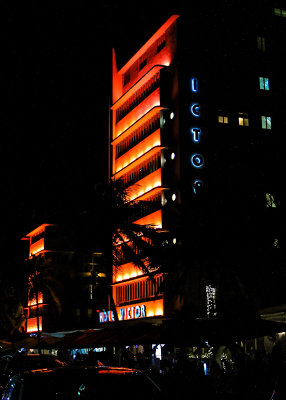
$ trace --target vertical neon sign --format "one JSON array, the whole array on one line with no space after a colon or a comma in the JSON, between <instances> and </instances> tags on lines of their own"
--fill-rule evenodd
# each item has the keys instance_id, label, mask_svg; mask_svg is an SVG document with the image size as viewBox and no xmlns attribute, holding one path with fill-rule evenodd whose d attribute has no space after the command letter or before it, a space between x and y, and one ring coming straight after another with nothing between
<instances>
[{"instance_id":1,"label":"vertical neon sign","mask_svg":"<svg viewBox=\"0 0 286 400\"><path fill-rule=\"evenodd\" d=\"M190 156L190 161L192 165L195 169L200 169L205 165L205 161L203 155L199 153L195 152ZM190 132L193 143L196 144L200 143L202 134L202 129L197 126L193 126L190 128ZM195 100L190 106L190 113L192 117L198 120L201 116L201 106L199 102ZM192 188L195 195L198 195L204 185L202 180L198 178L195 178L192 184ZM190 91L196 96L199 92L199 83L197 78L193 77L190 80Z\"/></svg>"}]
</instances>

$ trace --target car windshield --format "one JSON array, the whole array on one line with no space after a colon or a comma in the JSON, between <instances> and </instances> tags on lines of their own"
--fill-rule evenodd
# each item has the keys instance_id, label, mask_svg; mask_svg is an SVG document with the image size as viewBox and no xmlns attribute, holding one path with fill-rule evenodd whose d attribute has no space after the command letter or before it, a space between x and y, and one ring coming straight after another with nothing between
<instances>
[{"instance_id":1,"label":"car windshield","mask_svg":"<svg viewBox=\"0 0 286 400\"><path fill-rule=\"evenodd\" d=\"M107 400L122 396L125 400L138 399L158 400L160 393L160 389L146 376L142 374L128 373L105 373L102 371L98 373L94 371L91 373L87 371L83 373L77 374L62 374L60 375L43 373L38 376L34 376L23 385L22 400L48 400L59 399L63 400L80 399L88 400L99 398Z\"/></svg>"}]
</instances>

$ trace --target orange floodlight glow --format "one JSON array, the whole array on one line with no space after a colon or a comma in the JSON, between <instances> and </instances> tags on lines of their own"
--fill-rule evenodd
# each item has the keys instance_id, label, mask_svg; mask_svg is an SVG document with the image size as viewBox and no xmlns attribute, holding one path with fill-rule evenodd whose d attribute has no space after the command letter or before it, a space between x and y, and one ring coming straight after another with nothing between
<instances>
[{"instance_id":1,"label":"orange floodlight glow","mask_svg":"<svg viewBox=\"0 0 286 400\"><path fill-rule=\"evenodd\" d=\"M164 315L164 312L163 299L158 299L160 300L156 300L148 302L148 307L146 311L147 317L162 316Z\"/></svg>"},{"instance_id":2,"label":"orange floodlight glow","mask_svg":"<svg viewBox=\"0 0 286 400\"><path fill-rule=\"evenodd\" d=\"M149 69L140 79L136 80L136 82L130 86L130 84L128 90L125 90L123 94L116 99L116 100L111 107L111 110L115 110L122 106L126 100L135 94L138 90L159 73L162 68L164 68L164 65L154 65L149 67Z\"/></svg>"},{"instance_id":3,"label":"orange floodlight glow","mask_svg":"<svg viewBox=\"0 0 286 400\"><path fill-rule=\"evenodd\" d=\"M113 282L118 282L129 279L137 277L143 274L143 273L138 267L134 265L135 264L131 262L121 266L120 270L118 270L115 268L113 268Z\"/></svg>"},{"instance_id":4,"label":"orange floodlight glow","mask_svg":"<svg viewBox=\"0 0 286 400\"><path fill-rule=\"evenodd\" d=\"M35 255L41 251L43 251L45 249L44 242L44 238L41 238L40 240L30 245L30 256Z\"/></svg>"},{"instance_id":5,"label":"orange floodlight glow","mask_svg":"<svg viewBox=\"0 0 286 400\"><path fill-rule=\"evenodd\" d=\"M34 306L36 306L37 304L37 300L35 295L33 298L33 299L28 300L28 305L29 307ZM43 293L39 292L38 295L38 304L43 304Z\"/></svg>"},{"instance_id":6,"label":"orange floodlight glow","mask_svg":"<svg viewBox=\"0 0 286 400\"><path fill-rule=\"evenodd\" d=\"M127 129L153 108L159 106L160 106L160 89L158 88L153 92L135 108L131 111L122 119L116 124L114 131L115 134L114 137L118 137L120 135Z\"/></svg>"},{"instance_id":7,"label":"orange floodlight glow","mask_svg":"<svg viewBox=\"0 0 286 400\"><path fill-rule=\"evenodd\" d=\"M134 222L135 224L142 225L148 225L152 226L156 229L162 229L162 210L158 210Z\"/></svg>"},{"instance_id":8,"label":"orange floodlight glow","mask_svg":"<svg viewBox=\"0 0 286 400\"><path fill-rule=\"evenodd\" d=\"M38 331L37 318L35 317L33 318L28 318L27 321L27 327L26 332L29 333L37 332ZM39 331L42 331L42 318L43 317L39 316Z\"/></svg>"},{"instance_id":9,"label":"orange floodlight glow","mask_svg":"<svg viewBox=\"0 0 286 400\"><path fill-rule=\"evenodd\" d=\"M115 171L118 172L126 166L135 161L146 153L147 153L153 148L161 145L160 131L159 129L145 139L141 141L141 142L115 161Z\"/></svg>"},{"instance_id":10,"label":"orange floodlight glow","mask_svg":"<svg viewBox=\"0 0 286 400\"><path fill-rule=\"evenodd\" d=\"M142 155L142 156L131 163L127 165L122 169L115 174L114 173L114 178L117 179L118 179L124 175L124 174L129 172L134 168L135 168L145 161L150 157L155 156L158 151L163 149L163 147L159 146L155 146L157 147L154 147L150 150Z\"/></svg>"},{"instance_id":11,"label":"orange floodlight glow","mask_svg":"<svg viewBox=\"0 0 286 400\"><path fill-rule=\"evenodd\" d=\"M145 55L144 54L152 45L154 43L172 26L179 17L179 15L172 15L155 33L140 49L120 70L119 73L124 74L141 56ZM157 63L157 58L156 61Z\"/></svg>"},{"instance_id":12,"label":"orange floodlight glow","mask_svg":"<svg viewBox=\"0 0 286 400\"><path fill-rule=\"evenodd\" d=\"M142 303L136 303L128 306L120 307L116 307L118 315L119 320L124 320L135 319L136 317L136 308L140 308L142 310L143 306L145 314L144 317L148 317L163 316L164 312L163 299L157 299L159 300L154 300Z\"/></svg>"},{"instance_id":13,"label":"orange floodlight glow","mask_svg":"<svg viewBox=\"0 0 286 400\"><path fill-rule=\"evenodd\" d=\"M160 115L159 112L165 108L158 106L154 107L149 112L145 114L137 121L118 136L117 137L113 139L112 144L113 146L117 144L122 140L123 140L127 137L134 131L141 126L146 122L151 119L157 115Z\"/></svg>"},{"instance_id":14,"label":"orange floodlight glow","mask_svg":"<svg viewBox=\"0 0 286 400\"><path fill-rule=\"evenodd\" d=\"M110 109L110 177L116 180L122 179L128 187L129 200L147 201L154 198L158 201L158 209L133 222L140 225L147 225L162 229L163 225L163 215L160 200L160 196L166 188L162 186L162 171L164 167L162 137L163 131L159 128L161 112L164 108L161 104L161 86L163 73L162 69L168 68L171 64L176 52L176 21L179 15L172 15L161 27L121 69L117 70L115 53L113 49L112 70L112 105ZM124 320L160 316L164 315L163 297L154 301L154 294L146 283L146 275L131 262L122 265L118 268L113 267L112 289L119 320ZM111 311L101 313L100 322L110 322L115 321ZM134 305L134 300L139 302Z\"/></svg>"},{"instance_id":15,"label":"orange floodlight glow","mask_svg":"<svg viewBox=\"0 0 286 400\"><path fill-rule=\"evenodd\" d=\"M161 168L152 173L138 181L134 186L130 186L130 193L132 193L131 197L130 195L130 200L132 201L145 194L145 193L149 193L151 190L162 186Z\"/></svg>"}]
</instances>

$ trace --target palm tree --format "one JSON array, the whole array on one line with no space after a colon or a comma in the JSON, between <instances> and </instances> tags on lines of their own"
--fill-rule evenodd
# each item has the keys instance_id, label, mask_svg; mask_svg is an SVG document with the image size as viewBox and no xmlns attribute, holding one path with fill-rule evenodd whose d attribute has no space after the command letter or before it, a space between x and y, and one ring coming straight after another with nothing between
<instances>
[{"instance_id":1,"label":"palm tree","mask_svg":"<svg viewBox=\"0 0 286 400\"><path fill-rule=\"evenodd\" d=\"M144 274L148 275L150 280L155 284L154 273L160 267L154 263L152 257L155 247L154 245L157 240L158 230L151 226L146 226L133 223L135 216L140 210L142 206L146 207L147 202L131 201L132 193L121 180L111 180L108 185L97 191L98 210L102 210L100 214L103 219L97 220L102 228L101 243L105 260L105 264L107 267L108 279L111 284L112 278L112 268L119 269L126 259L132 261ZM111 307L113 311L115 319L118 319L112 294L110 292Z\"/></svg>"},{"instance_id":2,"label":"palm tree","mask_svg":"<svg viewBox=\"0 0 286 400\"><path fill-rule=\"evenodd\" d=\"M43 298L48 303L49 308L54 310L57 318L61 317L62 311L62 305L61 296L63 295L64 285L64 279L62 279L63 271L55 266L50 258L46 258L45 256L34 256L26 261L26 285L27 300L35 302L36 306L37 329L38 347L40 352L41 333L39 319L40 321L40 304L43 304ZM39 302L41 297L41 303Z\"/></svg>"},{"instance_id":3,"label":"palm tree","mask_svg":"<svg viewBox=\"0 0 286 400\"><path fill-rule=\"evenodd\" d=\"M2 276L0 280L0 335L7 338L11 339L20 335L24 332L25 323L25 319L24 310L21 293L17 284L12 278Z\"/></svg>"}]
</instances>

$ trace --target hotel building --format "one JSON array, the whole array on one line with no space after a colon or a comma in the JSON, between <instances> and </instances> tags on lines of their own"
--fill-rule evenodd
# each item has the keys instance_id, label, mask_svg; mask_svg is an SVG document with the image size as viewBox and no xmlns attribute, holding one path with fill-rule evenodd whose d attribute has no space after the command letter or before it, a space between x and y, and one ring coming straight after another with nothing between
<instances>
[{"instance_id":1,"label":"hotel building","mask_svg":"<svg viewBox=\"0 0 286 400\"><path fill-rule=\"evenodd\" d=\"M132 199L147 201L148 205L134 223L153 226L169 232L173 244L182 248L179 264L188 270L187 279L189 299L185 296L184 303L190 305L198 317L215 313L214 302L217 287L228 287L235 297L239 290L239 281L232 278L238 275L251 287L260 307L282 300L280 287L276 280L283 272L285 237L285 190L281 180L285 157L286 99L286 76L285 72L286 46L286 2L263 1L253 4L228 1L205 6L203 2L180 15L172 15L136 53L128 62L118 68L114 51L112 63L112 102L110 109L109 177L116 180L121 178L132 191ZM170 307L150 279L129 262L114 270L112 288L119 319L127 319L168 315ZM158 287L164 276L154 272ZM178 219L170 217L170 209L177 210Z\"/></svg>"},{"instance_id":2,"label":"hotel building","mask_svg":"<svg viewBox=\"0 0 286 400\"><path fill-rule=\"evenodd\" d=\"M41 224L25 236L22 240L27 240L29 244L28 249L29 259L34 258L34 264L30 264L31 272L29 285L33 286L33 275L38 272L41 277L38 295L38 308L36 294L32 298L28 298L26 310L26 333L34 333L38 331L38 323L40 331L47 332L67 331L77 329L87 329L98 325L98 310L106 306L105 275L101 260L102 253L87 251L78 253L73 247L75 243L70 234L70 228L54 224Z\"/></svg>"}]
</instances>

